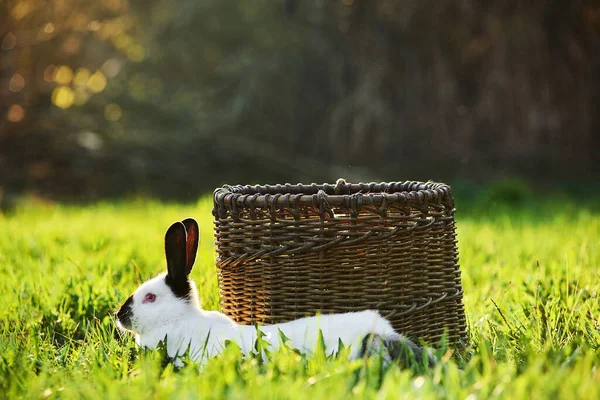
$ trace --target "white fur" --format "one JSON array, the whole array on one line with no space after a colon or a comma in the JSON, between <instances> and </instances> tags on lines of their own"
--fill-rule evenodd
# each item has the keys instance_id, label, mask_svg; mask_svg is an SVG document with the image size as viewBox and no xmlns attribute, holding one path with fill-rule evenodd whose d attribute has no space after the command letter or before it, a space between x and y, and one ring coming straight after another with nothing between
<instances>
[{"instance_id":1,"label":"white fur","mask_svg":"<svg viewBox=\"0 0 600 400\"><path fill-rule=\"evenodd\" d=\"M141 285L133 295L131 329L136 335L136 342L145 348L154 349L166 336L167 354L174 359L186 352L189 345L191 358L202 366L206 360L221 353L227 340L238 344L245 356L253 350L257 334L256 327L240 325L220 312L203 310L199 304L197 291L194 283L190 280L192 291L189 301L177 298L165 283L165 274L163 273ZM350 346L350 358L356 358L359 354L362 339L370 333L397 340L403 337L392 328L390 323L375 311L368 310L359 312L326 315L304 318L285 323L258 327L265 335L264 339L270 344L272 350L279 348L281 342L279 329L290 339L289 344L304 353L313 353L317 347L319 331L322 332L324 343L328 354L337 352L340 339L346 347ZM143 304L142 301L147 292L155 293L157 300L153 303Z\"/></svg>"}]
</instances>

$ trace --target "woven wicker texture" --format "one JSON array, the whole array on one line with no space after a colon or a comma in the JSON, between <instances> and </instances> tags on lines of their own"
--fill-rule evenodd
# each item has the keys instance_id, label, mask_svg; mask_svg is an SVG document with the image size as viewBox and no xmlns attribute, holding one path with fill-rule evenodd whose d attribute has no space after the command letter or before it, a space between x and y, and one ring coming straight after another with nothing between
<instances>
[{"instance_id":1,"label":"woven wicker texture","mask_svg":"<svg viewBox=\"0 0 600 400\"><path fill-rule=\"evenodd\" d=\"M337 184L310 185L226 186L214 191L214 224L222 310L239 323L250 324L257 322L265 324L283 322L320 312L324 314L369 309L376 309L391 321L395 330L435 345L446 329L450 345L466 344L467 338L454 220L454 201L447 184L408 182L352 184L339 180Z\"/></svg>"}]
</instances>

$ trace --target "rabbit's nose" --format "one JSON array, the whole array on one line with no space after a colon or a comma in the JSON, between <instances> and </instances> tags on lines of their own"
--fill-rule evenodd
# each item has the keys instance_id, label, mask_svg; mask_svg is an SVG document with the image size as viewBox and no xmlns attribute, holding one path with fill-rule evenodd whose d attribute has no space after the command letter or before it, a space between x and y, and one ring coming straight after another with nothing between
<instances>
[{"instance_id":1,"label":"rabbit's nose","mask_svg":"<svg viewBox=\"0 0 600 400\"><path fill-rule=\"evenodd\" d=\"M121 325L126 328L130 328L131 326L132 307L131 306L133 302L133 296L130 296L126 301L121 307L116 314L116 316Z\"/></svg>"},{"instance_id":2,"label":"rabbit's nose","mask_svg":"<svg viewBox=\"0 0 600 400\"><path fill-rule=\"evenodd\" d=\"M131 316L132 314L130 309L121 308L117 314L117 318L119 322L123 327L128 329L131 328Z\"/></svg>"}]
</instances>

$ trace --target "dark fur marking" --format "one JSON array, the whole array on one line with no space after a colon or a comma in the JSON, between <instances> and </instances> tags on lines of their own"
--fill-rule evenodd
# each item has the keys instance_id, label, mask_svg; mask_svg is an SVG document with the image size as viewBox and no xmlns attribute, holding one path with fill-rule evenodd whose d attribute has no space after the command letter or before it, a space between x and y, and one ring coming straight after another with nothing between
<instances>
[{"instance_id":1,"label":"dark fur marking","mask_svg":"<svg viewBox=\"0 0 600 400\"><path fill-rule=\"evenodd\" d=\"M178 279L173 279L171 275L167 274L165 278L165 282L169 287L174 295L179 298L189 301L191 298L191 286L189 281L186 276L185 280L180 278Z\"/></svg>"},{"instance_id":2,"label":"dark fur marking","mask_svg":"<svg viewBox=\"0 0 600 400\"><path fill-rule=\"evenodd\" d=\"M369 334L363 338L359 352L359 357L366 357L385 347L391 359L405 368L409 368L416 365L423 365L423 357L427 356L427 363L429 367L433 367L436 361L419 346L410 340L405 338L400 339L384 338L376 334Z\"/></svg>"},{"instance_id":3,"label":"dark fur marking","mask_svg":"<svg viewBox=\"0 0 600 400\"><path fill-rule=\"evenodd\" d=\"M120 308L117 313L117 317L119 321L124 328L131 329L131 322L132 308L131 306L133 302L133 295L131 295Z\"/></svg>"},{"instance_id":4,"label":"dark fur marking","mask_svg":"<svg viewBox=\"0 0 600 400\"><path fill-rule=\"evenodd\" d=\"M387 348L392 359L399 361L401 365L407 367L415 363L420 364L422 361L422 349L408 339L404 340L389 340L389 339L385 341L386 348Z\"/></svg>"},{"instance_id":5,"label":"dark fur marking","mask_svg":"<svg viewBox=\"0 0 600 400\"><path fill-rule=\"evenodd\" d=\"M434 359L421 347L408 339L404 338L399 340L393 339L386 339L385 344L386 348L387 348L392 359L397 361L404 367L409 367L413 365L424 365L423 357L427 357L427 366L431 368L435 363Z\"/></svg>"},{"instance_id":6,"label":"dark fur marking","mask_svg":"<svg viewBox=\"0 0 600 400\"><path fill-rule=\"evenodd\" d=\"M373 343L376 341L382 342L383 340L381 336L376 334L369 334L362 339L361 343L361 347L358 353L359 357L366 357L370 355L373 347Z\"/></svg>"}]
</instances>

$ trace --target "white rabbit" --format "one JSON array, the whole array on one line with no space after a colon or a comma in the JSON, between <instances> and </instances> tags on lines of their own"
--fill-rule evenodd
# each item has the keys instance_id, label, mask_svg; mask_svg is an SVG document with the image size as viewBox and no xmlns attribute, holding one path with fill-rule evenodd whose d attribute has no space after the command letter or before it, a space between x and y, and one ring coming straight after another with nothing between
<instances>
[{"instance_id":1,"label":"white rabbit","mask_svg":"<svg viewBox=\"0 0 600 400\"><path fill-rule=\"evenodd\" d=\"M226 341L236 342L245 356L253 351L257 333L257 327L240 325L220 312L203 310L200 306L196 286L189 276L195 261L199 238L198 223L193 219L189 218L181 222L174 222L165 234L165 251L167 263L167 271L141 285L123 304L117 314L119 328L135 332L137 344L152 350L166 340L167 355L178 365L182 362L178 359L189 348L191 358L201 366L209 358L218 355L224 348ZM258 327L274 351L281 345L279 330L289 339L288 345L305 353L313 353L317 347L320 330L328 354L337 352L340 340L346 347L350 346L350 359L361 357L369 351L386 349L386 359L397 359L406 364L412 359L417 362L421 361L422 349L395 331L389 321L380 316L375 310L307 317L285 323ZM434 363L432 357L428 355L428 364Z\"/></svg>"}]
</instances>

